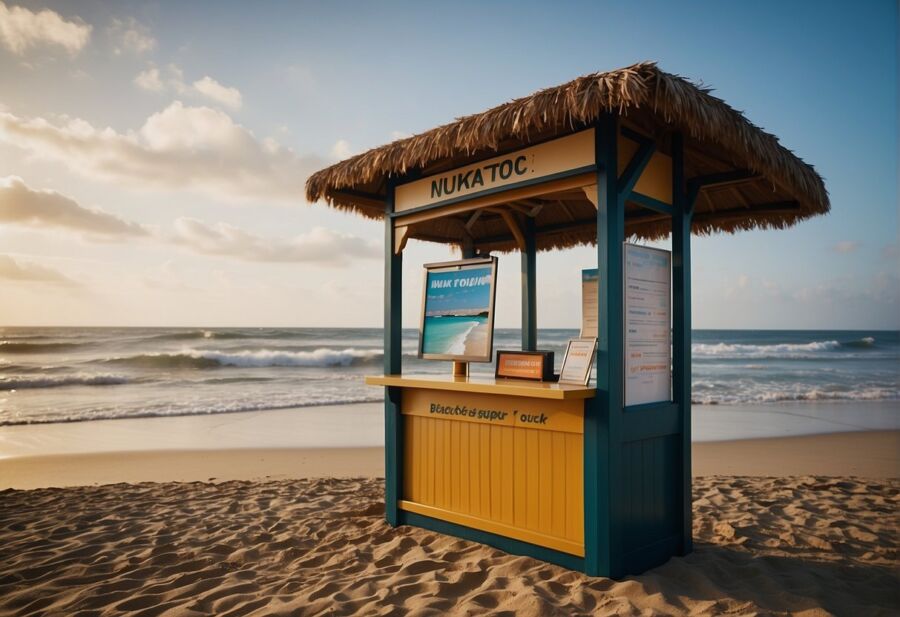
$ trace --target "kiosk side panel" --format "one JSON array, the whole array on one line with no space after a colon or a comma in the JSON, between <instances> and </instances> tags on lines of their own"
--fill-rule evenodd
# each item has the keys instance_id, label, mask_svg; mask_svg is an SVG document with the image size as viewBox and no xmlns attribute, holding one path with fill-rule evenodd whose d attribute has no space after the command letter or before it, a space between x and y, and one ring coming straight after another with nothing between
<instances>
[{"instance_id":1,"label":"kiosk side panel","mask_svg":"<svg viewBox=\"0 0 900 617\"><path fill-rule=\"evenodd\" d=\"M680 434L676 433L627 442L622 444L623 470L623 542L625 571L629 573L640 572L664 562L675 553L681 541L679 511L681 500L679 492L680 482Z\"/></svg>"}]
</instances>

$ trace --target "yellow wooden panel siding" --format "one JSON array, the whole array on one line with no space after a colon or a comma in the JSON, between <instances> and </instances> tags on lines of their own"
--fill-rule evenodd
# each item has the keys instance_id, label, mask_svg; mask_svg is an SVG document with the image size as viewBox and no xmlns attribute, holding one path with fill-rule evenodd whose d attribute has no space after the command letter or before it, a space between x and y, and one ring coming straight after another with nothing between
<instances>
[{"instance_id":1,"label":"yellow wooden panel siding","mask_svg":"<svg viewBox=\"0 0 900 617\"><path fill-rule=\"evenodd\" d=\"M518 539L583 556L583 438L581 434L475 423L409 414L404 416L405 459L404 464L404 502L433 509L437 517L462 524L497 533Z\"/></svg>"},{"instance_id":2,"label":"yellow wooden panel siding","mask_svg":"<svg viewBox=\"0 0 900 617\"><path fill-rule=\"evenodd\" d=\"M566 434L566 446L565 450L566 474L567 512L576 511L583 515L575 517L567 515L565 519L567 537L584 538L584 525L583 508L584 501L583 486L583 436ZM577 483L572 482L572 478L577 478ZM571 531L568 525L572 525Z\"/></svg>"}]
</instances>

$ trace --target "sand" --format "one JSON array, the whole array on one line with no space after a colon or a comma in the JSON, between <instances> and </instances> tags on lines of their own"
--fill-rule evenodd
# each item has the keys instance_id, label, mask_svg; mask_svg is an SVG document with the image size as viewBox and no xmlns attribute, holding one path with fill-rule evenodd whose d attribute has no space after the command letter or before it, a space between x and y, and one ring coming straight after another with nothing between
<instances>
[{"instance_id":1,"label":"sand","mask_svg":"<svg viewBox=\"0 0 900 617\"><path fill-rule=\"evenodd\" d=\"M488 338L490 331L487 323L477 325L468 333L464 343L464 355L471 357L483 357L488 349Z\"/></svg>"},{"instance_id":2,"label":"sand","mask_svg":"<svg viewBox=\"0 0 900 617\"><path fill-rule=\"evenodd\" d=\"M0 486L31 490L0 490L0 615L351 615L355 614L436 615L900 615L898 540L900 533L900 430L697 443L693 446L695 551L644 574L619 581L596 578L451 537L409 527L391 529L383 520L383 450L379 447L312 447L314 432L283 437L292 447L235 447L274 439L253 417L178 418L113 421L103 426L107 450L92 439L98 423L5 428L0 434ZM344 418L334 409L322 417L330 423L350 423L362 409L349 407ZM187 450L173 428L187 431L201 448ZM285 413L280 420L308 428L307 417Z\"/></svg>"},{"instance_id":3,"label":"sand","mask_svg":"<svg viewBox=\"0 0 900 617\"><path fill-rule=\"evenodd\" d=\"M40 448L20 448L15 456L0 459L0 488L28 489L126 482L173 482L286 479L329 477L382 477L384 472L384 456L382 447L334 448L305 446L289 448L236 447L192 449L171 449L83 452L73 444L54 449L55 454L34 454L47 446L42 443ZM871 431L808 436L693 443L693 471L695 476L726 475L792 476L799 475L861 476L872 478L900 477L900 431ZM110 421L108 425L126 435L123 441L116 441L115 446L136 448L140 444L130 441L132 434L144 435L144 444L158 445L146 431L151 423L179 427L192 417L125 421ZM20 428L35 430L49 440L73 438L91 422ZM227 433L218 443L229 443Z\"/></svg>"},{"instance_id":4,"label":"sand","mask_svg":"<svg viewBox=\"0 0 900 617\"><path fill-rule=\"evenodd\" d=\"M515 557L485 546L410 527L392 529L383 521L382 482L376 479L316 479L263 482L169 483L0 492L0 615L374 615L724 615L890 615L898 611L898 497L900 482L804 476L777 478L721 477L696 479L694 493L696 551L642 575L619 581L589 577L525 557Z\"/></svg>"}]
</instances>

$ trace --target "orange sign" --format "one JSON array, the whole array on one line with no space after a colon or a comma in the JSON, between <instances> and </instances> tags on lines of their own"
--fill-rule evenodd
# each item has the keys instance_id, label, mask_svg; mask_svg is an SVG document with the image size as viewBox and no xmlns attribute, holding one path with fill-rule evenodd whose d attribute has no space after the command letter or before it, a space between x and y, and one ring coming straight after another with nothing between
<instances>
[{"instance_id":1,"label":"orange sign","mask_svg":"<svg viewBox=\"0 0 900 617\"><path fill-rule=\"evenodd\" d=\"M515 353L498 351L497 360L496 376L501 377L540 380L546 379L546 364L547 356L543 353Z\"/></svg>"}]
</instances>

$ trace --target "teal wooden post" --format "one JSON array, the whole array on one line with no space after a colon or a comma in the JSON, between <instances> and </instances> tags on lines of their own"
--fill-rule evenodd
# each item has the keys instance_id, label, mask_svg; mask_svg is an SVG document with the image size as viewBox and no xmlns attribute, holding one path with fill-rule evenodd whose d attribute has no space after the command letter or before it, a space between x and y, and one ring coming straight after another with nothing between
<instances>
[{"instance_id":1,"label":"teal wooden post","mask_svg":"<svg viewBox=\"0 0 900 617\"><path fill-rule=\"evenodd\" d=\"M525 247L521 254L522 292L522 349L526 351L533 351L537 349L536 289L536 254L535 231L535 220L531 217L526 217L524 227Z\"/></svg>"},{"instance_id":2,"label":"teal wooden post","mask_svg":"<svg viewBox=\"0 0 900 617\"><path fill-rule=\"evenodd\" d=\"M692 495L691 406L691 270L690 250L691 225L694 197L687 194L684 173L683 138L680 133L674 133L672 140L672 188L673 202L672 231L673 278L673 399L678 407L681 438L681 457L679 507L680 523L678 530L681 540L677 553L683 555L692 551Z\"/></svg>"},{"instance_id":3,"label":"teal wooden post","mask_svg":"<svg viewBox=\"0 0 900 617\"><path fill-rule=\"evenodd\" d=\"M402 253L395 253L395 230L389 214L393 212L394 202L394 184L389 182L385 206L385 260L384 285L384 374L401 374L402 344ZM400 412L400 387L385 387L385 516L388 523L395 527L398 523L398 502L400 498L402 463L401 459L402 447L402 418Z\"/></svg>"},{"instance_id":4,"label":"teal wooden post","mask_svg":"<svg viewBox=\"0 0 900 617\"><path fill-rule=\"evenodd\" d=\"M599 322L597 361L597 396L586 403L584 434L585 531L585 570L587 574L620 577L624 571L622 525L621 447L623 392L623 272L624 204L618 188L617 167L618 117L606 112L596 124L595 152L597 168L597 252L599 276L598 296Z\"/></svg>"},{"instance_id":5,"label":"teal wooden post","mask_svg":"<svg viewBox=\"0 0 900 617\"><path fill-rule=\"evenodd\" d=\"M471 237L466 237L460 244L460 248L463 260L464 259L476 258L477 254L473 241Z\"/></svg>"}]
</instances>

